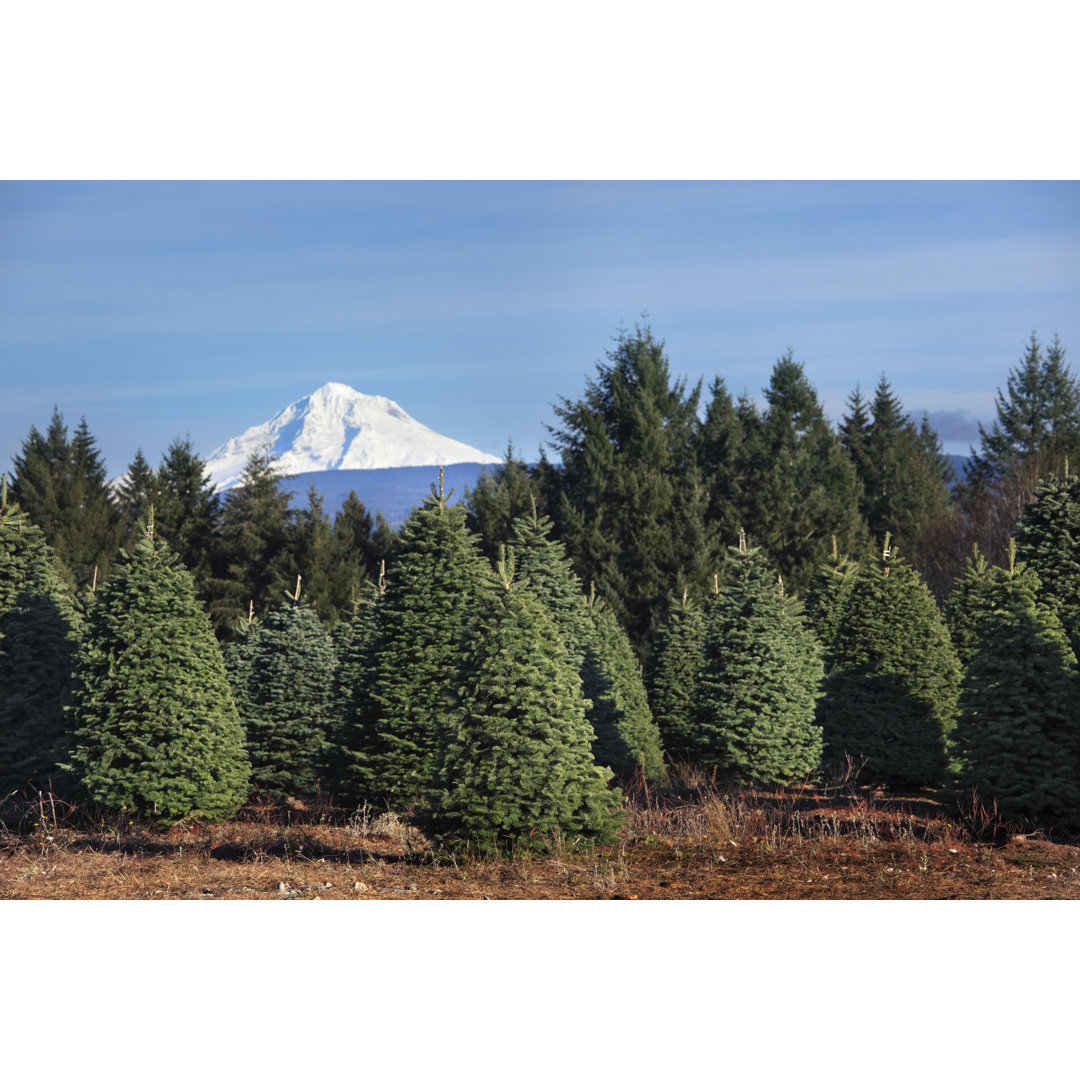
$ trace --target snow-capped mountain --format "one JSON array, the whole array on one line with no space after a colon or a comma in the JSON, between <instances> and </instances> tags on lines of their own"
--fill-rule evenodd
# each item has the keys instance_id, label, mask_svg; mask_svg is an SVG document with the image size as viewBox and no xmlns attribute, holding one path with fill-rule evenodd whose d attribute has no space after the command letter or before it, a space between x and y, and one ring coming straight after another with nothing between
<instances>
[{"instance_id":1,"label":"snow-capped mountain","mask_svg":"<svg viewBox=\"0 0 1080 1080\"><path fill-rule=\"evenodd\" d=\"M237 485L252 452L267 446L283 472L290 474L339 470L396 468L412 466L433 466L463 463L497 464L501 459L439 434L415 420L397 404L386 397L363 394L342 383L330 382L310 395L293 402L266 423L252 427L218 447L206 462L207 473L221 491Z\"/></svg>"}]
</instances>

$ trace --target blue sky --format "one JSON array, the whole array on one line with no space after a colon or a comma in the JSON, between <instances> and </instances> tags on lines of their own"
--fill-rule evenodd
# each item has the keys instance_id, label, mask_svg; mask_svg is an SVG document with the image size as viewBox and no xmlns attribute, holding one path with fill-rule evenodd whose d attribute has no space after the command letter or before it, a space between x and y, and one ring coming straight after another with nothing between
<instances>
[{"instance_id":1,"label":"blue sky","mask_svg":"<svg viewBox=\"0 0 1080 1080\"><path fill-rule=\"evenodd\" d=\"M140 447L153 465L174 436L188 434L204 458L224 441L331 379L394 399L422 423L496 455L512 440L522 455L535 459L559 397L578 397L620 325L631 328L646 311L654 332L665 339L673 372L693 382L722 374L731 391L759 398L776 359L790 346L835 421L857 383L869 395L883 371L909 411L931 413L949 452L966 453L975 420L992 420L993 399L1035 328L1043 341L1058 332L1075 370L1080 371L1080 182L725 183L693 182L8 182L0 184L0 469L8 469L32 423L44 431L56 403L72 428L84 414L115 476Z\"/></svg>"}]
</instances>

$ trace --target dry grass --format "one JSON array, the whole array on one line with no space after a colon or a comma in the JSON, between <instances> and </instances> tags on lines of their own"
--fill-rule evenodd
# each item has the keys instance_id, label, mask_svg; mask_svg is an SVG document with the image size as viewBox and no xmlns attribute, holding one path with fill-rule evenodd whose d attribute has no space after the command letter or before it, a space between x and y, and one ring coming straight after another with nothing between
<instances>
[{"instance_id":1,"label":"dry grass","mask_svg":"<svg viewBox=\"0 0 1080 1080\"><path fill-rule=\"evenodd\" d=\"M978 801L960 812L931 791L895 796L858 787L848 778L825 788L804 786L763 791L728 791L700 772L682 766L664 788L633 785L627 793L627 821L616 844L594 848L566 843L545 856L515 853L484 859L433 850L424 837L395 815L321 805L308 807L248 806L235 821L160 829L149 823L87 813L43 796L0 806L6 823L0 833L0 899L210 898L259 899L765 899L1080 898L1080 848L1038 835L1022 836Z\"/></svg>"}]
</instances>

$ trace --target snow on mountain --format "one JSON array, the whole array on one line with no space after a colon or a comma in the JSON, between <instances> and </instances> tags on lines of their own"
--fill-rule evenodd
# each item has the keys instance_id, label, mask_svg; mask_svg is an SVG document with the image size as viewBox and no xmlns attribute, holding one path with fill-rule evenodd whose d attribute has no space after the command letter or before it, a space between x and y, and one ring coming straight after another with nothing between
<instances>
[{"instance_id":1,"label":"snow on mountain","mask_svg":"<svg viewBox=\"0 0 1080 1080\"><path fill-rule=\"evenodd\" d=\"M290 474L349 469L376 469L470 463L497 464L501 459L437 433L420 423L389 398L363 394L346 385L331 381L307 397L293 402L266 423L252 427L220 446L205 463L209 477L223 491L238 484L251 453L267 446L283 472Z\"/></svg>"}]
</instances>

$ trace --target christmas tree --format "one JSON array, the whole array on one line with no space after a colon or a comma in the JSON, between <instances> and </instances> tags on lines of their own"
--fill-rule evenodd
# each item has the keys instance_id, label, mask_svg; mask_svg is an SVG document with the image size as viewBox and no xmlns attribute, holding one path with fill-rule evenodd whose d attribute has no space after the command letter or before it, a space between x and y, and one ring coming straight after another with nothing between
<instances>
[{"instance_id":1,"label":"christmas tree","mask_svg":"<svg viewBox=\"0 0 1080 1080\"><path fill-rule=\"evenodd\" d=\"M436 762L445 734L446 686L454 667L466 617L495 585L491 569L477 553L477 540L466 528L464 507L448 505L452 491L444 495L440 469L439 486L403 526L397 557L387 572L386 596L375 606L371 640L361 677L353 684L344 722L344 749L348 759L347 795L396 810L408 810L419 804L433 780Z\"/></svg>"},{"instance_id":2,"label":"christmas tree","mask_svg":"<svg viewBox=\"0 0 1080 1080\"><path fill-rule=\"evenodd\" d=\"M234 657L230 665L230 680L238 690L234 695L245 730L252 783L262 792L278 797L304 798L316 794L327 755L337 660L333 644L312 608L299 598L300 582L292 601L269 614L260 628L228 646Z\"/></svg>"},{"instance_id":3,"label":"christmas tree","mask_svg":"<svg viewBox=\"0 0 1080 1080\"><path fill-rule=\"evenodd\" d=\"M704 659L705 621L703 611L684 590L682 598L671 598L668 621L660 627L652 668L648 674L647 685L649 704L668 754L672 759L687 759L693 756L693 720L697 702L697 691Z\"/></svg>"},{"instance_id":4,"label":"christmas tree","mask_svg":"<svg viewBox=\"0 0 1080 1080\"><path fill-rule=\"evenodd\" d=\"M611 771L595 765L590 749L591 734L576 668L538 597L512 580L513 568L500 561L498 571L503 587L485 598L470 619L450 684L452 699L430 811L420 817L426 830L441 840L456 840L486 851L507 846L546 848L556 838L606 841L612 839L618 822L615 813L622 799L608 787Z\"/></svg>"},{"instance_id":5,"label":"christmas tree","mask_svg":"<svg viewBox=\"0 0 1080 1080\"><path fill-rule=\"evenodd\" d=\"M964 679L955 737L960 790L976 789L987 802L994 799L1001 814L1024 826L1058 826L1074 831L1080 828L1080 693L1076 661L1055 610L1040 600L1042 592L1038 575L1015 562L1015 548L1010 541L1010 567L987 585L989 595L979 627L978 645Z\"/></svg>"},{"instance_id":6,"label":"christmas tree","mask_svg":"<svg viewBox=\"0 0 1080 1080\"><path fill-rule=\"evenodd\" d=\"M514 520L514 550L520 581L541 600L581 677L587 704L587 715L594 730L593 751L599 764L610 766L619 775L630 775L644 767L647 778L657 780L662 777L662 754L659 747L659 734L652 720L636 660L612 615L599 604L588 604L562 543L551 538L552 521L546 516L539 516L533 500L530 515Z\"/></svg>"},{"instance_id":7,"label":"christmas tree","mask_svg":"<svg viewBox=\"0 0 1080 1080\"><path fill-rule=\"evenodd\" d=\"M75 770L89 799L108 810L133 812L168 823L189 819L217 820L232 814L247 795L250 773L241 724L229 692L223 660L208 617L196 600L192 576L154 535L151 512L143 538L132 552L123 552L92 606L75 688L76 750L72 756Z\"/></svg>"},{"instance_id":8,"label":"christmas tree","mask_svg":"<svg viewBox=\"0 0 1080 1080\"><path fill-rule=\"evenodd\" d=\"M9 497L6 475L0 478L0 790L1 797L13 789L50 788L66 794L65 776L58 767L70 751L67 719L80 622L74 610L56 559L42 533Z\"/></svg>"},{"instance_id":9,"label":"christmas tree","mask_svg":"<svg viewBox=\"0 0 1080 1080\"><path fill-rule=\"evenodd\" d=\"M820 647L797 604L783 594L783 586L756 549L749 548L742 533L738 552L732 554L722 590L707 610L703 664L698 684L698 706L693 721L692 743L696 759L706 766L719 768L729 779L744 783L783 783L806 776L818 768L822 750L821 731L814 723L814 711L823 672Z\"/></svg>"},{"instance_id":10,"label":"christmas tree","mask_svg":"<svg viewBox=\"0 0 1080 1080\"><path fill-rule=\"evenodd\" d=\"M908 787L940 783L945 771L947 735L954 724L960 677L959 661L934 600L919 575L890 548L887 536L881 559L863 567L849 591L832 644L824 694L817 712L824 731L827 764L841 765L847 757L857 763L865 762L862 779Z\"/></svg>"},{"instance_id":11,"label":"christmas tree","mask_svg":"<svg viewBox=\"0 0 1080 1080\"><path fill-rule=\"evenodd\" d=\"M1068 475L1067 460L1062 476L1050 475L1040 481L1034 500L1025 506L1022 519L1016 534L1016 555L1038 574L1041 584L1041 600L1054 608L1070 639L1074 652L1080 655L1080 475Z\"/></svg>"}]
</instances>

